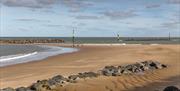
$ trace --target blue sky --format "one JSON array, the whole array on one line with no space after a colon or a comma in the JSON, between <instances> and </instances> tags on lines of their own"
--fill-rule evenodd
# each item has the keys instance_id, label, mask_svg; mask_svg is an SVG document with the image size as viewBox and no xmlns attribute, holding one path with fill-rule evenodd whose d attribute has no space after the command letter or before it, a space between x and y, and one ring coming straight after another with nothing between
<instances>
[{"instance_id":1,"label":"blue sky","mask_svg":"<svg viewBox=\"0 0 180 91\"><path fill-rule=\"evenodd\" d=\"M122 37L126 37L130 36L135 37L161 37L168 36L169 32L171 33L171 36L180 36L180 0L0 0L1 9L0 16L0 22L1 20L0 27L0 36L31 37L68 37L72 36L72 31L73 27L76 30L75 35L81 37L111 37L116 36L118 32Z\"/></svg>"}]
</instances>

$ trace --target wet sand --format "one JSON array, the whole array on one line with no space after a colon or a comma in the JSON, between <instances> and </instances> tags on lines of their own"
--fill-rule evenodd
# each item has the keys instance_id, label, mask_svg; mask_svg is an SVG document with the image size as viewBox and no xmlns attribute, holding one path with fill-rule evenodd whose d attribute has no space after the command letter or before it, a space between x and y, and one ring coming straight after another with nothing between
<instances>
[{"instance_id":1,"label":"wet sand","mask_svg":"<svg viewBox=\"0 0 180 91\"><path fill-rule=\"evenodd\" d=\"M0 68L0 88L9 87L14 87L27 86L34 82L38 81L36 80L46 79L58 74L62 75L67 76L71 74L77 74L78 72L91 71L96 71L102 68L107 65L118 65L134 63L138 61L151 60L156 60L160 62L168 65L168 68L154 71L143 74L125 75L117 77L107 77L101 76L97 78L81 80L74 84L69 84L62 88L60 86L59 90L66 91L122 91L127 90L144 91L144 89L147 91L152 91L157 89L161 89L165 86L170 85L175 85L179 86L178 77L180 80L180 45L128 45L106 46L84 46L79 47L80 51L72 53L60 55L48 58L44 60L39 61L20 64ZM151 85L155 83L157 85ZM153 89L146 89L151 88Z\"/></svg>"}]
</instances>

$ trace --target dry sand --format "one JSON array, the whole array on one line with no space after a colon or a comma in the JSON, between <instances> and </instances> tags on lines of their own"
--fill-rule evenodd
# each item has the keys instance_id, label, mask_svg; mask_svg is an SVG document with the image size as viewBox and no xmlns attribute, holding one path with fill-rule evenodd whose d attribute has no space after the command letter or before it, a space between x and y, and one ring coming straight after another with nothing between
<instances>
[{"instance_id":1,"label":"dry sand","mask_svg":"<svg viewBox=\"0 0 180 91\"><path fill-rule=\"evenodd\" d=\"M134 63L138 61L149 60L157 60L162 63L167 64L170 66L166 69L157 70L152 72L148 72L144 74L125 75L117 77L107 77L101 76L97 78L81 80L74 84L69 84L62 88L60 86L59 90L66 91L122 91L126 90L145 91L153 91L157 89L161 89L168 85L175 85L180 87L180 49L180 45L121 45L117 46L87 46L79 47L81 51L73 53L64 54L48 58L44 60L35 62L26 63L0 68L0 88L9 87L14 87L27 86L34 82L38 81L37 80L49 78L55 75L60 74L66 76L80 72L89 71L96 71L102 68L107 65L120 65L125 64Z\"/></svg>"}]
</instances>

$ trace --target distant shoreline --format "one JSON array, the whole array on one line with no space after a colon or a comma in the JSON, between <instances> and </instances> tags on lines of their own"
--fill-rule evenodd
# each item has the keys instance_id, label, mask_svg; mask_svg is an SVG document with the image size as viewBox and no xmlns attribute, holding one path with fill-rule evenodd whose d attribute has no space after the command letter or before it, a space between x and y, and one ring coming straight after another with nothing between
<instances>
[{"instance_id":1,"label":"distant shoreline","mask_svg":"<svg viewBox=\"0 0 180 91\"><path fill-rule=\"evenodd\" d=\"M75 37L75 43L78 44L85 44L90 43L94 44L98 43L102 44L117 43L135 44L180 44L180 37L120 37L118 40L117 37ZM4 40L2 41L9 40L27 40L28 43L64 43L69 44L67 43L72 43L72 37L0 37L0 40ZM42 42L32 42L28 40L35 40L33 41L40 40L45 40L44 42L40 41ZM46 40L50 40L49 42Z\"/></svg>"}]
</instances>

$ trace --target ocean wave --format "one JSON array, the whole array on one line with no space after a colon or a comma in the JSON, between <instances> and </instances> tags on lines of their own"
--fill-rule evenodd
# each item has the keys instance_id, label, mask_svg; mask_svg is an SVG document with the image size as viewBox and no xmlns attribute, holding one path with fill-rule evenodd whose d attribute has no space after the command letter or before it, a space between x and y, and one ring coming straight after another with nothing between
<instances>
[{"instance_id":1,"label":"ocean wave","mask_svg":"<svg viewBox=\"0 0 180 91\"><path fill-rule=\"evenodd\" d=\"M38 52L40 51L36 52L38 51L32 53L24 54L11 55L7 56L1 56L0 59L0 67L4 67L5 66L17 64L22 63L26 63L28 62L41 60L51 56L54 56L60 54L69 53L74 52L79 50L75 48L72 48L61 47L51 46L42 46L44 45L40 46L47 49L47 50L42 51Z\"/></svg>"},{"instance_id":2,"label":"ocean wave","mask_svg":"<svg viewBox=\"0 0 180 91\"><path fill-rule=\"evenodd\" d=\"M14 55L4 56L0 57L0 63L3 62L5 62L17 59L24 58L30 56L35 55L39 52L32 52L34 53L22 54Z\"/></svg>"}]
</instances>

